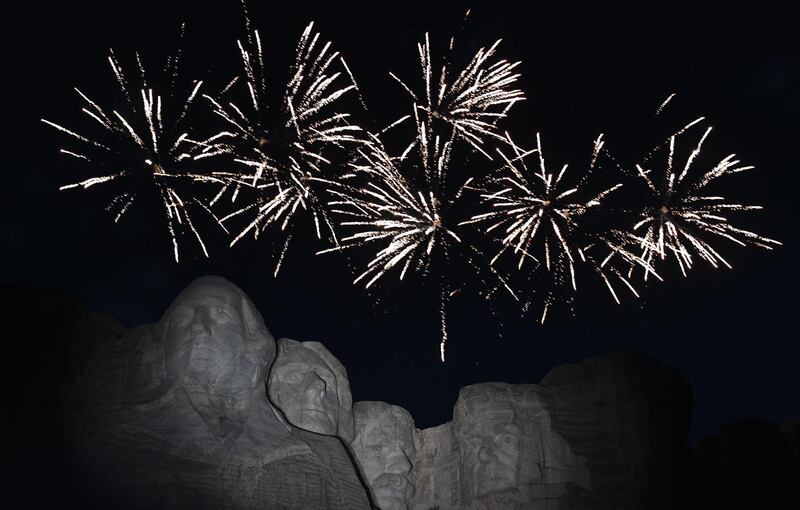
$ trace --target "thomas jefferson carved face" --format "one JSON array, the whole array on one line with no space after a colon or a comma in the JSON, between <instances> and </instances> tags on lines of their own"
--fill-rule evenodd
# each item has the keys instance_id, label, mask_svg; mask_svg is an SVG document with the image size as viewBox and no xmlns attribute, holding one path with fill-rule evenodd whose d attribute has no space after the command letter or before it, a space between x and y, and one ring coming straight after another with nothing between
<instances>
[{"instance_id":1,"label":"thomas jefferson carved face","mask_svg":"<svg viewBox=\"0 0 800 510\"><path fill-rule=\"evenodd\" d=\"M163 332L167 375L180 383L189 394L203 394L211 398L220 399L228 406L247 400L257 387L261 385L269 362L274 358L275 344L249 298L237 287L221 278L206 277L196 280L176 298L159 323L159 327Z\"/></svg>"},{"instance_id":2,"label":"thomas jefferson carved face","mask_svg":"<svg viewBox=\"0 0 800 510\"><path fill-rule=\"evenodd\" d=\"M415 448L413 438L414 423L409 413L402 408L382 402L357 402L354 406L356 436L352 444L353 451L378 505L383 510L406 510L414 489L408 477L415 457Z\"/></svg>"},{"instance_id":3,"label":"thomas jefferson carved face","mask_svg":"<svg viewBox=\"0 0 800 510\"><path fill-rule=\"evenodd\" d=\"M270 398L292 424L303 429L327 435L336 435L348 441L352 441L352 400L345 369L322 344L315 342L300 342L282 338L279 342L279 352L278 357L271 371L268 385Z\"/></svg>"}]
</instances>

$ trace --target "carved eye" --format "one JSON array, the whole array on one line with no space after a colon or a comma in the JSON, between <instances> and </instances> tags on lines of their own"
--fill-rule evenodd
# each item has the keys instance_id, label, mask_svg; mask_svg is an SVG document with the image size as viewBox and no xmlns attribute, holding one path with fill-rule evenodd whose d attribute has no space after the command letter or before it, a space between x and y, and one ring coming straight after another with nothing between
<instances>
[{"instance_id":1,"label":"carved eye","mask_svg":"<svg viewBox=\"0 0 800 510\"><path fill-rule=\"evenodd\" d=\"M194 313L191 309L184 307L179 307L172 312L169 321L169 327L182 327L188 325L194 317Z\"/></svg>"},{"instance_id":2,"label":"carved eye","mask_svg":"<svg viewBox=\"0 0 800 510\"><path fill-rule=\"evenodd\" d=\"M210 308L210 314L213 321L219 324L232 324L236 322L233 313L225 308L220 306Z\"/></svg>"},{"instance_id":3,"label":"carved eye","mask_svg":"<svg viewBox=\"0 0 800 510\"><path fill-rule=\"evenodd\" d=\"M504 446L512 446L516 445L517 441L517 437L511 434L503 434L500 438L500 443Z\"/></svg>"},{"instance_id":4,"label":"carved eye","mask_svg":"<svg viewBox=\"0 0 800 510\"><path fill-rule=\"evenodd\" d=\"M292 371L290 372L281 374L279 378L282 381L289 384L298 384L303 380L303 376L300 372Z\"/></svg>"},{"instance_id":5,"label":"carved eye","mask_svg":"<svg viewBox=\"0 0 800 510\"><path fill-rule=\"evenodd\" d=\"M379 448L385 443L387 438L381 434L373 434L366 437L364 442L366 446L370 447Z\"/></svg>"}]
</instances>

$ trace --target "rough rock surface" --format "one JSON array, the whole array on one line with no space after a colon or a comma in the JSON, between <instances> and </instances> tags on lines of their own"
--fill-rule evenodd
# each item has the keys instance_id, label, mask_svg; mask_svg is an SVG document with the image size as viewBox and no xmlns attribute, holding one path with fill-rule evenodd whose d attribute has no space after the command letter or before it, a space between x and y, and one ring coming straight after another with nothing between
<instances>
[{"instance_id":1,"label":"rough rock surface","mask_svg":"<svg viewBox=\"0 0 800 510\"><path fill-rule=\"evenodd\" d=\"M437 507L441 509L457 508L459 500L458 470L459 450L456 442L452 424L449 422L438 426L425 429L415 429L414 437L416 450L416 461L412 472L416 488L410 507L414 510L426 510Z\"/></svg>"},{"instance_id":2,"label":"rough rock surface","mask_svg":"<svg viewBox=\"0 0 800 510\"><path fill-rule=\"evenodd\" d=\"M553 430L565 439L574 453L584 458L590 474L590 493L604 503L620 509L665 508L682 508L686 502L678 499L685 493L685 476L688 459L687 439L692 399L690 387L676 371L663 367L642 355L622 353L599 358L590 358L578 364L560 366L547 374L541 382L551 393L550 415Z\"/></svg>"},{"instance_id":3,"label":"rough rock surface","mask_svg":"<svg viewBox=\"0 0 800 510\"><path fill-rule=\"evenodd\" d=\"M344 446L337 438L318 435L291 427L270 404L266 394L265 379L277 348L255 307L239 288L222 279L207 277L194 281L173 303L158 324L136 328L100 347L76 387L71 417L76 462L73 468L81 470L86 502L97 501L107 508L265 508L306 509L310 508L351 509L369 508L368 498Z\"/></svg>"},{"instance_id":4,"label":"rough rock surface","mask_svg":"<svg viewBox=\"0 0 800 510\"><path fill-rule=\"evenodd\" d=\"M278 356L271 369L268 384L269 397L275 406L282 411L288 422L297 427L322 434L338 436L348 444L353 440L353 419L352 398L346 369L321 343L312 341L302 342L283 338L278 341Z\"/></svg>"},{"instance_id":5,"label":"rough rock surface","mask_svg":"<svg viewBox=\"0 0 800 510\"><path fill-rule=\"evenodd\" d=\"M660 367L642 355L619 354L555 368L538 384L513 385L502 383L483 383L462 388L455 406L453 422L415 432L417 459L413 472L417 489L411 507L416 510L438 509L543 509L554 510L672 508L682 507L687 482L681 475L688 465L686 441L691 403L689 387L674 371Z\"/></svg>"},{"instance_id":6,"label":"rough rock surface","mask_svg":"<svg viewBox=\"0 0 800 510\"><path fill-rule=\"evenodd\" d=\"M418 491L412 508L423 509L434 507L442 509L532 509L569 508L559 503L588 492L589 475L583 459L574 455L566 441L552 429L549 412L549 390L537 385L514 385L502 383L483 383L462 388L454 409L453 422L417 432L418 456L415 474Z\"/></svg>"}]
</instances>

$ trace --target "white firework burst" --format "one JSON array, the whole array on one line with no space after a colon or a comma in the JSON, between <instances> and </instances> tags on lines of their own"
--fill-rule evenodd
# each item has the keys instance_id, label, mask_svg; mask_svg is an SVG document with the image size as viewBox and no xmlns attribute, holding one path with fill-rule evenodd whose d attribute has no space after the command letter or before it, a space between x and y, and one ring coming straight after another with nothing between
<instances>
[{"instance_id":1,"label":"white firework burst","mask_svg":"<svg viewBox=\"0 0 800 510\"><path fill-rule=\"evenodd\" d=\"M444 140L437 136L430 137L426 132L424 122L417 120L419 162L416 158L390 157L378 137L373 137L372 142L359 150L360 160L351 165L355 176L363 178L363 185L346 187L332 192L337 199L330 202L334 212L346 218L339 222L340 226L353 232L341 240L341 245L318 252L323 253L354 248L369 249L374 253L364 270L355 278L354 283L363 283L367 289L393 271L403 280L409 271L427 274L431 269L434 259L442 261L448 266L457 259L467 264L486 290L485 296L488 300L497 288L505 288L516 300L516 295L504 279L490 267L482 267L480 263L481 254L479 250L461 238L455 229L448 225L447 214L473 179L467 179L451 193L447 185L447 173L452 153L453 139ZM435 266L433 277L438 279L441 332L440 352L443 362L447 337L447 305L460 288L448 280L447 267ZM419 179L412 179L398 167L402 163L411 164L411 170ZM491 286L483 275L488 270L495 284Z\"/></svg>"},{"instance_id":2,"label":"white firework burst","mask_svg":"<svg viewBox=\"0 0 800 510\"><path fill-rule=\"evenodd\" d=\"M251 32L245 42L238 42L244 73L246 100L239 104L224 99L205 96L212 106L213 112L225 121L227 128L206 141L207 146L197 159L226 155L238 164L239 171L216 174L227 182L212 203L216 202L229 189L234 189L230 199L235 202L242 187L247 188L247 197L254 197L222 220L227 220L247 213L251 218L246 227L232 240L232 245L250 233L255 237L274 224L285 230L297 211L308 211L313 219L317 237L322 239L323 231L335 242L336 238L323 201L319 197L338 182L327 174L331 165L330 152L362 143L361 128L349 122L349 114L335 111L340 99L348 93L357 94L358 88L345 61L329 42L323 43L311 22L305 29L298 44L288 83L284 86L280 105L271 105L268 94L262 44L258 31ZM285 237L275 274L280 270L280 262L291 238L290 234Z\"/></svg>"},{"instance_id":3,"label":"white firework burst","mask_svg":"<svg viewBox=\"0 0 800 510\"><path fill-rule=\"evenodd\" d=\"M463 140L488 158L492 159L484 147L486 138L505 141L498 129L497 123L505 117L514 104L525 99L525 94L514 86L521 75L515 71L520 63L494 58L501 40L497 40L491 47L479 49L463 69L452 69L450 56L443 61L436 76L436 66L432 61L430 39L426 32L424 42L417 44L424 85L422 92L416 92L393 73L389 73L412 98L414 103L414 116L420 113L428 131L434 131L433 124L443 123L453 131L453 136ZM453 40L451 39L449 53L453 53ZM404 121L408 116L396 122Z\"/></svg>"},{"instance_id":4,"label":"white firework burst","mask_svg":"<svg viewBox=\"0 0 800 510\"><path fill-rule=\"evenodd\" d=\"M497 152L505 162L500 173L491 176L480 186L482 202L491 210L476 214L462 224L488 224L484 232L496 234L500 247L491 261L492 265L507 252L517 257L517 269L522 270L526 262L533 263L532 273L547 277L549 284L543 284L542 314L539 320L543 323L551 306L560 299L571 303L578 286L576 273L580 265L590 268L603 280L615 301L620 302L612 280L618 280L634 294L639 296L627 277L614 264L614 260L641 265L641 261L628 248L632 239L623 232L613 229L598 229L591 233L584 223L588 212L599 209L608 195L621 188L622 184L616 184L587 198L582 188L596 162L604 143L601 135L596 139L589 169L573 185L566 185L567 164L554 173L548 169L542 152L540 135L536 136L536 149L522 150L508 138L513 154L508 155L498 148ZM536 166L529 169L524 160L532 155L536 155Z\"/></svg>"},{"instance_id":5,"label":"white firework burst","mask_svg":"<svg viewBox=\"0 0 800 510\"><path fill-rule=\"evenodd\" d=\"M122 111L102 107L77 88L75 90L84 102L82 112L91 119L95 134L83 135L46 119L41 121L68 135L82 147L73 150L61 149L63 154L86 161L92 168L106 172L78 182L63 186L59 189L86 189L115 181L124 189L113 197L108 207L115 215L115 222L120 221L144 188L154 189L158 193L166 215L166 222L172 243L175 261L179 261L179 248L178 237L181 232L191 232L207 258L208 250L189 213L189 205L210 213L208 207L193 195L192 183L201 182L221 183L220 179L194 172L191 163L203 144L190 138L191 129L186 126L186 117L202 86L202 81L195 81L180 100L174 90L178 72L180 53L168 59L163 79L170 83L160 90L149 84L139 54L136 55L142 85L137 94L132 94L127 77L112 50L107 58L128 111Z\"/></svg>"},{"instance_id":6,"label":"white firework burst","mask_svg":"<svg viewBox=\"0 0 800 510\"><path fill-rule=\"evenodd\" d=\"M637 223L633 227L633 231L640 237L641 258L649 265L669 257L675 258L684 276L693 265L695 255L717 268L721 264L729 268L730 264L711 243L715 239L723 238L741 246L750 245L770 249L782 244L777 241L737 227L730 222L728 216L732 213L760 210L761 206L728 202L726 198L708 190L709 186L723 176L754 170L753 166L742 164L735 154L728 155L715 164L699 171L695 162L700 155L702 147L712 130L709 126L703 133L694 147L682 163L677 161L676 143L688 135L685 129L669 138L660 150L666 153L663 169L655 172L647 162L635 165L636 173L646 185L651 194L649 205L641 209Z\"/></svg>"},{"instance_id":7,"label":"white firework burst","mask_svg":"<svg viewBox=\"0 0 800 510\"><path fill-rule=\"evenodd\" d=\"M323 251L333 251L350 247L379 244L383 246L369 263L367 269L356 278L354 284L364 280L367 288L396 267L400 268L399 279L403 279L409 268L422 268L434 249L452 242L462 242L457 234L442 224L442 207L447 206L432 188L422 192L401 173L397 166L397 159L389 156L380 142L375 138L372 143L360 150L360 162L353 164L355 171L366 178L366 184L362 189L334 190L333 194L340 199L330 202L336 212L352 219L339 223L344 227L355 229L355 233L342 238L342 246ZM452 142L442 142L437 138L433 153L433 171L438 175L444 175L448 163Z\"/></svg>"}]
</instances>

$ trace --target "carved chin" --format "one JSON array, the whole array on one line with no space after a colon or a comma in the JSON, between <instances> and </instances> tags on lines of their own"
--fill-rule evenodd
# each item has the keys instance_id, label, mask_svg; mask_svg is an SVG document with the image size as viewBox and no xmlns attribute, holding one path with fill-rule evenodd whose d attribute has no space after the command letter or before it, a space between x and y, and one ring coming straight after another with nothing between
<instances>
[{"instance_id":1,"label":"carved chin","mask_svg":"<svg viewBox=\"0 0 800 510\"><path fill-rule=\"evenodd\" d=\"M405 498L405 495L400 493L397 489L389 487L375 489L375 495L378 505L381 510L407 510L408 508Z\"/></svg>"}]
</instances>

